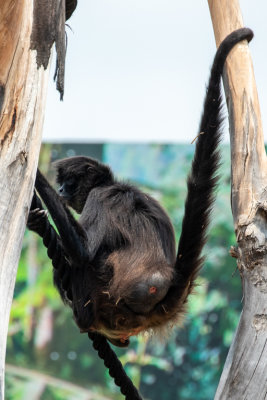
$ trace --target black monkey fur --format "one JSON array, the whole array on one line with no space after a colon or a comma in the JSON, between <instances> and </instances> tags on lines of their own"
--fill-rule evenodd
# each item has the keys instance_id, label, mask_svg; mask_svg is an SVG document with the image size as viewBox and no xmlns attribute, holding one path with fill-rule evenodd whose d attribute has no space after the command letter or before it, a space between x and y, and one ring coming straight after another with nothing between
<instances>
[{"instance_id":1,"label":"black monkey fur","mask_svg":"<svg viewBox=\"0 0 267 400\"><path fill-rule=\"evenodd\" d=\"M217 181L216 173L219 162L218 146L221 135L221 95L220 82L226 57L235 44L245 39L251 41L254 32L247 28L242 28L228 35L218 48L210 74L191 172L187 182L188 191L180 240L176 255L174 232L169 218L158 202L132 185L117 181L108 167L88 157L74 157L56 162L57 180L60 185L59 196L38 169L36 180L36 188L51 214L59 233L58 240L66 259L64 271L54 273L54 280L64 301L72 307L76 322L82 331L95 331L105 336L116 346L128 346L129 337L145 330L157 330L174 324L184 312L187 299L192 290L196 276L203 263L201 252L206 240L207 229L214 198L214 191ZM29 228L38 232L38 228L30 221L36 217L36 210L29 214ZM68 205L82 215L77 222L70 212Z\"/></svg>"}]
</instances>

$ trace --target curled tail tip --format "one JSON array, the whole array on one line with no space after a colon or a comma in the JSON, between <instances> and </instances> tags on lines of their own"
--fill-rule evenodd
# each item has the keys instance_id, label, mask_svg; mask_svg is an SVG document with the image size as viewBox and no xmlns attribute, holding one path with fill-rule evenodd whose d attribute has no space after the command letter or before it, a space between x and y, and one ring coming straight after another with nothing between
<instances>
[{"instance_id":1,"label":"curled tail tip","mask_svg":"<svg viewBox=\"0 0 267 400\"><path fill-rule=\"evenodd\" d=\"M249 28L245 27L242 27L232 32L228 35L226 37L223 41L222 43L231 41L234 44L239 42L243 40L247 40L249 42L251 41L254 36L254 35L253 31Z\"/></svg>"},{"instance_id":2,"label":"curled tail tip","mask_svg":"<svg viewBox=\"0 0 267 400\"><path fill-rule=\"evenodd\" d=\"M214 61L214 65L215 69L220 68L221 68L224 63L227 56L234 46L238 44L240 42L244 40L251 41L254 35L253 31L249 28L244 27L236 30L227 35L221 43L217 50L217 52Z\"/></svg>"},{"instance_id":3,"label":"curled tail tip","mask_svg":"<svg viewBox=\"0 0 267 400\"><path fill-rule=\"evenodd\" d=\"M249 42L253 39L254 35L254 33L250 28L245 27L238 29L236 32L240 34L240 39L242 40L241 38L245 39Z\"/></svg>"}]
</instances>

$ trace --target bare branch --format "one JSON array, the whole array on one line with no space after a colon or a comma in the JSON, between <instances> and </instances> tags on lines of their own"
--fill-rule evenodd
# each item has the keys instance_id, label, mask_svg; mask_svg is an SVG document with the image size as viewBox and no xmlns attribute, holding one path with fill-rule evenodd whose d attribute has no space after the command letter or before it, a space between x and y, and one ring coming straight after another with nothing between
<instances>
[{"instance_id":1,"label":"bare branch","mask_svg":"<svg viewBox=\"0 0 267 400\"><path fill-rule=\"evenodd\" d=\"M30 40L33 12L32 7L34 3L30 0L21 1L9 0L1 0L0 7L0 145L0 255L1 259L0 268L0 399L4 400L4 370L6 339L10 311L17 268L27 216L33 188L39 153L45 105L48 71L44 71L43 67L37 69L36 58L36 51L30 51Z\"/></svg>"},{"instance_id":2,"label":"bare branch","mask_svg":"<svg viewBox=\"0 0 267 400\"><path fill-rule=\"evenodd\" d=\"M242 279L244 295L244 305L239 326L227 358L225 366L215 398L217 400L246 400L256 398L260 400L266 399L267 391L267 382L266 377L267 361L267 257L267 165L259 103L251 58L246 42L236 46L227 59L224 78L224 83L230 122L232 169L232 208L235 226L238 248L236 253L238 257L238 266ZM227 34L243 26L243 22L238 0L208 0L217 46Z\"/></svg>"}]
</instances>

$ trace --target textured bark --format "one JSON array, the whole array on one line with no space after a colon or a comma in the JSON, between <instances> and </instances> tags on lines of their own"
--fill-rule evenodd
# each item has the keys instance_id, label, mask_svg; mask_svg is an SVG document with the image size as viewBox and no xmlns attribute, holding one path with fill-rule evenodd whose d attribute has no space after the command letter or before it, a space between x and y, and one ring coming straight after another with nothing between
<instances>
[{"instance_id":1,"label":"textured bark","mask_svg":"<svg viewBox=\"0 0 267 400\"><path fill-rule=\"evenodd\" d=\"M14 0L1 0L0 5L0 194L0 255L1 259L0 266L0 400L4 400L4 368L6 341L9 316L13 294L18 261L20 254L25 225L32 193L40 146L46 94L48 71L41 67L37 70L36 51L30 51L30 41L33 18L33 0L18 1Z\"/></svg>"},{"instance_id":2,"label":"textured bark","mask_svg":"<svg viewBox=\"0 0 267 400\"><path fill-rule=\"evenodd\" d=\"M247 44L245 42L236 46L228 57L225 70L224 83L230 123L232 170L232 210L238 247L231 252L237 257L237 262L243 285L243 309L239 325L228 355L215 398L217 400L252 400L267 400L267 164L258 97L254 76L252 62ZM225 36L234 30L243 26L243 22L238 0L208 0L217 46Z\"/></svg>"},{"instance_id":3,"label":"textured bark","mask_svg":"<svg viewBox=\"0 0 267 400\"><path fill-rule=\"evenodd\" d=\"M42 65L46 70L50 57L51 48L55 42L56 47L57 57L55 77L57 81L57 88L59 91L61 100L63 99L64 91L65 55L66 55L65 40L65 0L34 0L33 20L33 24L31 38L31 49L37 51L37 64L39 68Z\"/></svg>"}]
</instances>

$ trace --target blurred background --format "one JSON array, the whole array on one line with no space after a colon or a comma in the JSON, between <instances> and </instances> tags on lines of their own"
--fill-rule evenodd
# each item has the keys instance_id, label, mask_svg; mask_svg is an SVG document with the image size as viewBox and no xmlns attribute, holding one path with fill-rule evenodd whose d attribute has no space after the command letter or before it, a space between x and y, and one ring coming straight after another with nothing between
<instances>
[{"instance_id":1,"label":"blurred background","mask_svg":"<svg viewBox=\"0 0 267 400\"><path fill-rule=\"evenodd\" d=\"M164 341L148 340L142 336L131 339L131 346L126 350L116 350L127 372L146 398L153 400L194 399L205 400L213 398L216 387L241 309L241 287L239 273L235 273L236 263L228 254L230 246L235 244L235 240L230 205L230 172L229 146L225 144L222 148L224 162L221 169L221 177L209 240L205 250L207 256L205 265L198 280L198 285L189 302L189 310L183 328L176 329ZM52 268L41 240L33 233L26 230L23 248L18 273L9 331L7 355L7 399L53 400L96 399L122 399L102 363L92 348L87 336L80 334L73 321L71 313L62 303L52 283ZM52 183L55 175L48 164L55 159L78 154L90 155L109 164L118 178L133 182L159 200L170 216L178 238L180 233L185 195L185 181L194 150L194 145L142 144L46 144L41 148L40 167ZM67 387L68 383L75 383L74 387ZM56 381L50 377L57 377Z\"/></svg>"},{"instance_id":2,"label":"blurred background","mask_svg":"<svg viewBox=\"0 0 267 400\"><path fill-rule=\"evenodd\" d=\"M206 1L144 0L79 0L77 9L69 22L66 82L64 102L60 102L51 75L44 129L44 141L41 151L39 166L53 184L55 177L51 162L60 158L81 154L91 156L109 164L118 178L133 182L159 200L167 211L174 225L177 239L180 233L186 189L186 178L194 152L194 145L189 144L198 132L198 126L209 69L216 48ZM236 243L230 205L230 150L227 136L221 147L223 163L220 171L221 175L208 243L205 248L206 263L198 279L198 285L190 300L184 326L176 329L163 341L149 340L141 336L132 338L129 349L116 351L127 372L146 399L157 400L209 400L213 398L224 363L242 309L242 288L235 260L229 256L229 248ZM114 400L122 398L86 335L82 335L74 324L70 310L64 307L52 283L52 267L41 241L36 235L26 230L18 273L10 322L7 351L6 400ZM262 0L253 1L241 0L244 23L255 31L255 38L250 46L253 58L262 109L266 109L267 97L266 73L267 69L266 45L267 27L265 20L267 4Z\"/></svg>"}]
</instances>

